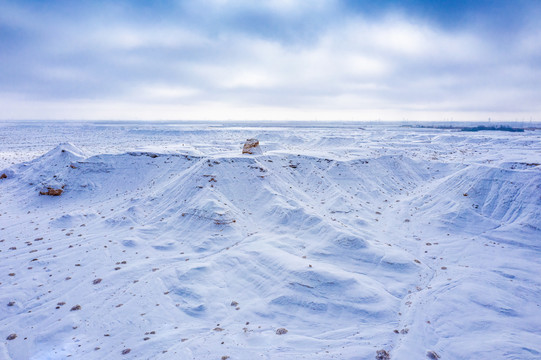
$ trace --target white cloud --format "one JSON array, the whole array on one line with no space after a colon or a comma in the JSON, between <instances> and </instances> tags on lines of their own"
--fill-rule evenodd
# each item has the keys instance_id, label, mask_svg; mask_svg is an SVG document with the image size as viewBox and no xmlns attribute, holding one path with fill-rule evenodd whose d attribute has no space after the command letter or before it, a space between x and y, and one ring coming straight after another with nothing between
<instances>
[{"instance_id":1,"label":"white cloud","mask_svg":"<svg viewBox=\"0 0 541 360\"><path fill-rule=\"evenodd\" d=\"M176 86L169 84L149 84L133 89L132 93L134 97L137 98L152 102L153 101L159 101L161 102L165 101L178 100L196 95L199 93L199 89L180 86Z\"/></svg>"},{"instance_id":2,"label":"white cloud","mask_svg":"<svg viewBox=\"0 0 541 360\"><path fill-rule=\"evenodd\" d=\"M86 46L96 46L114 50L133 50L143 48L165 48L176 49L191 46L202 46L209 45L209 40L197 33L181 27L172 27L143 26L133 24L129 25L116 25L101 27L98 29L90 30L86 38L87 41Z\"/></svg>"},{"instance_id":3,"label":"white cloud","mask_svg":"<svg viewBox=\"0 0 541 360\"><path fill-rule=\"evenodd\" d=\"M14 18L9 22L35 36L32 42L14 48L12 56L21 62L5 64L20 72L0 86L0 90L15 100L2 117L33 117L29 105L51 116L78 118L82 108L86 116L105 117L130 117L130 98L133 113L158 118L212 118L259 117L258 111L279 118L313 117L314 111L338 117L371 116L375 118L407 113L422 117L419 113L476 113L480 111L541 111L536 99L540 95L537 83L541 80L539 66L532 60L540 57L539 26L531 28L513 43L506 43L471 29L444 29L397 12L380 18L343 14L340 21L334 21L317 28L308 41L288 41L287 35L267 36L233 26L211 27L217 15L209 14L208 23L200 25L191 21L166 21L159 23L122 16L57 17L53 14L44 15L40 25L40 15L11 8ZM289 19L303 18L303 12L320 14L336 10L334 1L303 2L290 0L257 2L220 0L207 0L205 4L219 14L240 8L271 13ZM18 112L13 103L21 106ZM19 19L33 18L32 22Z\"/></svg>"}]
</instances>

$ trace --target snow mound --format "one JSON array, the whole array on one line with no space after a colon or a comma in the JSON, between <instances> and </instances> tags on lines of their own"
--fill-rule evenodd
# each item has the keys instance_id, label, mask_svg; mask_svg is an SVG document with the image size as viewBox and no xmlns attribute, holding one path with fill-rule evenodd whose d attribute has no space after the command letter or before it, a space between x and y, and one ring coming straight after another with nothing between
<instances>
[{"instance_id":1,"label":"snow mound","mask_svg":"<svg viewBox=\"0 0 541 360\"><path fill-rule=\"evenodd\" d=\"M53 149L42 156L43 159L53 160L56 159L68 159L71 161L76 161L82 159L86 157L84 151L83 151L71 143L67 142L65 143L61 143Z\"/></svg>"},{"instance_id":2,"label":"snow mound","mask_svg":"<svg viewBox=\"0 0 541 360\"><path fill-rule=\"evenodd\" d=\"M63 189L60 192L64 191L67 184L66 178L69 177L71 172L78 167L78 162L84 160L86 155L81 149L70 143L61 143L50 151L39 157L29 162L15 165L6 170L10 177L16 178L21 186L24 184L23 188L19 187L21 191L29 194L34 192L38 193L49 194L49 189L57 190L54 194L58 193L58 189ZM28 185L35 190L28 193Z\"/></svg>"}]
</instances>

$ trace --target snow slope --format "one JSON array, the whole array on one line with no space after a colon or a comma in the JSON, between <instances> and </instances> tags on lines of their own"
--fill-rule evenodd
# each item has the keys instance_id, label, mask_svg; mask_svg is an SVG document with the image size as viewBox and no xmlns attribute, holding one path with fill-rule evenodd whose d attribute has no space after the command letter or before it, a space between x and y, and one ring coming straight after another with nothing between
<instances>
[{"instance_id":1,"label":"snow slope","mask_svg":"<svg viewBox=\"0 0 541 360\"><path fill-rule=\"evenodd\" d=\"M378 350L388 351L392 359L423 359L438 354L443 359L536 359L541 357L541 253L541 136L537 133L471 133L376 126L359 129L351 126L300 128L285 127L112 125L104 130L92 124L80 124L54 131L56 124L29 127L5 126L1 128L8 141L4 155L6 179L0 180L0 334L0 359L122 358L145 359L329 359L374 359ZM26 140L35 137L43 143L61 144L30 160L25 153ZM259 138L263 155L241 155L242 144L246 138ZM64 189L62 196L40 196L38 192L49 187ZM103 130L103 137L86 136ZM48 125L49 135L39 139ZM288 333L276 334L283 327Z\"/></svg>"}]
</instances>

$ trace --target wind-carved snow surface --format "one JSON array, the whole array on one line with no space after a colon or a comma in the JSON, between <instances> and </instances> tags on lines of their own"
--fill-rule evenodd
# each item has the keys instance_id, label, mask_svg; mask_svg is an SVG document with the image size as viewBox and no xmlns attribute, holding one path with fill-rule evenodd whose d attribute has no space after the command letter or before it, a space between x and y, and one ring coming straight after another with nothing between
<instances>
[{"instance_id":1,"label":"wind-carved snow surface","mask_svg":"<svg viewBox=\"0 0 541 360\"><path fill-rule=\"evenodd\" d=\"M375 359L378 352L393 359L535 359L541 358L541 137L538 132L512 133L493 132L473 133L391 127L230 127L131 125L101 126L48 124L42 126L2 126L3 138L9 139L2 154L6 178L0 180L0 359L9 359L279 359ZM24 150L32 137L43 143L60 142L30 160ZM242 156L242 146L247 138L258 138L263 154ZM39 196L40 190L63 187L62 196Z\"/></svg>"}]
</instances>

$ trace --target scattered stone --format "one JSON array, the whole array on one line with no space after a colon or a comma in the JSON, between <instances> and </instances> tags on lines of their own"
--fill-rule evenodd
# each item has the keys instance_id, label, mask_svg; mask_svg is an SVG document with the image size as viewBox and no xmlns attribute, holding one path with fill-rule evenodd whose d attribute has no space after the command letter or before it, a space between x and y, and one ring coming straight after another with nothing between
<instances>
[{"instance_id":1,"label":"scattered stone","mask_svg":"<svg viewBox=\"0 0 541 360\"><path fill-rule=\"evenodd\" d=\"M287 329L283 328L279 328L276 330L276 334L278 335L282 335L287 333L288 331Z\"/></svg>"},{"instance_id":2,"label":"scattered stone","mask_svg":"<svg viewBox=\"0 0 541 360\"><path fill-rule=\"evenodd\" d=\"M6 339L7 340L15 340L13 339L17 338L17 334L13 333L9 335L8 335Z\"/></svg>"},{"instance_id":3,"label":"scattered stone","mask_svg":"<svg viewBox=\"0 0 541 360\"><path fill-rule=\"evenodd\" d=\"M230 305L234 307L238 306L238 302L234 301L232 301Z\"/></svg>"},{"instance_id":4,"label":"scattered stone","mask_svg":"<svg viewBox=\"0 0 541 360\"><path fill-rule=\"evenodd\" d=\"M390 355L386 350L382 349L381 350L377 350L376 356L376 360L390 360Z\"/></svg>"},{"instance_id":5,"label":"scattered stone","mask_svg":"<svg viewBox=\"0 0 541 360\"><path fill-rule=\"evenodd\" d=\"M101 278L98 278L93 280L93 284L95 285L99 284L102 280Z\"/></svg>"},{"instance_id":6,"label":"scattered stone","mask_svg":"<svg viewBox=\"0 0 541 360\"><path fill-rule=\"evenodd\" d=\"M428 351L426 355L429 359L434 360L440 359L440 356L434 351Z\"/></svg>"},{"instance_id":7,"label":"scattered stone","mask_svg":"<svg viewBox=\"0 0 541 360\"><path fill-rule=\"evenodd\" d=\"M1 176L0 174L0 179L6 179L7 177L8 176L4 173L3 172Z\"/></svg>"},{"instance_id":8,"label":"scattered stone","mask_svg":"<svg viewBox=\"0 0 541 360\"><path fill-rule=\"evenodd\" d=\"M13 301L9 301L11 302L7 302L9 303L6 305L10 307L15 305L15 302Z\"/></svg>"},{"instance_id":9,"label":"scattered stone","mask_svg":"<svg viewBox=\"0 0 541 360\"><path fill-rule=\"evenodd\" d=\"M70 310L70 311L74 311L81 310L81 306L80 305L77 305L73 306Z\"/></svg>"},{"instance_id":10,"label":"scattered stone","mask_svg":"<svg viewBox=\"0 0 541 360\"><path fill-rule=\"evenodd\" d=\"M48 191L40 191L40 195L56 196L60 196L63 192L65 190L61 189L55 189L50 187L46 190Z\"/></svg>"},{"instance_id":11,"label":"scattered stone","mask_svg":"<svg viewBox=\"0 0 541 360\"><path fill-rule=\"evenodd\" d=\"M224 329L220 327L217 327L212 330L217 331L219 331L220 332L224 330Z\"/></svg>"},{"instance_id":12,"label":"scattered stone","mask_svg":"<svg viewBox=\"0 0 541 360\"><path fill-rule=\"evenodd\" d=\"M226 360L230 358L231 357L225 355L221 357L221 360Z\"/></svg>"},{"instance_id":13,"label":"scattered stone","mask_svg":"<svg viewBox=\"0 0 541 360\"><path fill-rule=\"evenodd\" d=\"M125 355L131 352L131 349L129 348L122 350L121 354L124 355Z\"/></svg>"}]
</instances>

